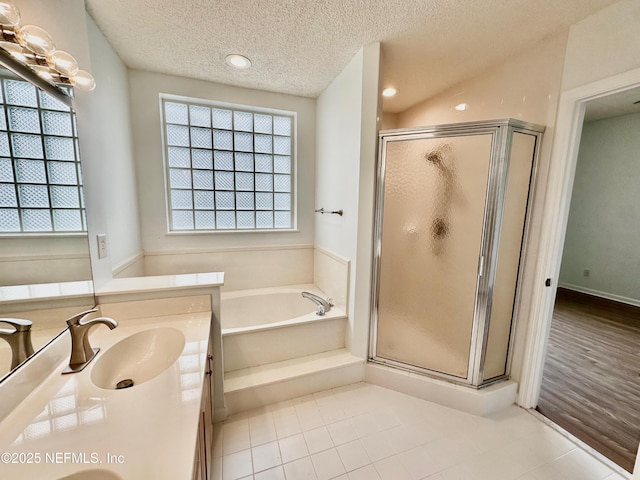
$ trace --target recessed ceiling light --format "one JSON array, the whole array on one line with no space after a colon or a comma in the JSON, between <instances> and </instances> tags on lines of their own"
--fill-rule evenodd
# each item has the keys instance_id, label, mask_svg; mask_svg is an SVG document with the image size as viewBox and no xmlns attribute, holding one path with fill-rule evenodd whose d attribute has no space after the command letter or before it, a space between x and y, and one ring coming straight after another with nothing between
<instances>
[{"instance_id":1,"label":"recessed ceiling light","mask_svg":"<svg viewBox=\"0 0 640 480\"><path fill-rule=\"evenodd\" d=\"M465 111L467 108L468 107L466 103L463 103L456 105L454 108L459 111Z\"/></svg>"},{"instance_id":2,"label":"recessed ceiling light","mask_svg":"<svg viewBox=\"0 0 640 480\"><path fill-rule=\"evenodd\" d=\"M382 92L382 95L385 97L391 97L397 94L397 89L396 89L392 87L387 87L389 88L385 88Z\"/></svg>"},{"instance_id":3,"label":"recessed ceiling light","mask_svg":"<svg viewBox=\"0 0 640 480\"><path fill-rule=\"evenodd\" d=\"M250 59L242 55L236 54L231 54L226 57L226 63L231 66L235 68L242 69L246 69L250 67L251 63Z\"/></svg>"}]
</instances>

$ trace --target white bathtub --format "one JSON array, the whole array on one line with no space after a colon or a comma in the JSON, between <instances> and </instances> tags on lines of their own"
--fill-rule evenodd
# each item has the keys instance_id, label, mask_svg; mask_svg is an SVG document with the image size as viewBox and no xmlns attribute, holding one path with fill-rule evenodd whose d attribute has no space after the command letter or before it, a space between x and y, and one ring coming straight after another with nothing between
<instances>
[{"instance_id":1,"label":"white bathtub","mask_svg":"<svg viewBox=\"0 0 640 480\"><path fill-rule=\"evenodd\" d=\"M340 348L344 348L346 315L343 310L335 306L323 316L316 315L316 304L300 295L304 291L310 291L326 299L326 295L313 285L305 285L298 287L281 287L221 293L221 316L225 372L263 365Z\"/></svg>"}]
</instances>

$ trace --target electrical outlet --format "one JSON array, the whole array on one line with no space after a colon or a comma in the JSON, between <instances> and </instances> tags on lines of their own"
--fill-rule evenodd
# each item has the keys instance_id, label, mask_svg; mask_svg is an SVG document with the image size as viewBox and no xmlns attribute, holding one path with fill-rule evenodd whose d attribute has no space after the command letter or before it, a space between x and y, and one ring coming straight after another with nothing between
<instances>
[{"instance_id":1,"label":"electrical outlet","mask_svg":"<svg viewBox=\"0 0 640 480\"><path fill-rule=\"evenodd\" d=\"M589 277L590 275L590 269L584 269L583 272L583 276L585 277Z\"/></svg>"},{"instance_id":2,"label":"electrical outlet","mask_svg":"<svg viewBox=\"0 0 640 480\"><path fill-rule=\"evenodd\" d=\"M107 247L107 235L105 234L98 234L97 236L98 252L98 258L101 259L106 258L108 254Z\"/></svg>"}]
</instances>

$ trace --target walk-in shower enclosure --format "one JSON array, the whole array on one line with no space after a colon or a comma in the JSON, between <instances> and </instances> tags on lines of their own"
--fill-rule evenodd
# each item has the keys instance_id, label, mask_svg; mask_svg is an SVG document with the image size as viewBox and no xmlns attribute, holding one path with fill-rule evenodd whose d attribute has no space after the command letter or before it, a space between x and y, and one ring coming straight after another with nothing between
<instances>
[{"instance_id":1,"label":"walk-in shower enclosure","mask_svg":"<svg viewBox=\"0 0 640 480\"><path fill-rule=\"evenodd\" d=\"M543 127L511 119L380 132L377 186L372 310L373 322L370 355L373 361L446 378L479 387L508 377L514 313L518 302L518 283L533 178Z\"/></svg>"}]
</instances>

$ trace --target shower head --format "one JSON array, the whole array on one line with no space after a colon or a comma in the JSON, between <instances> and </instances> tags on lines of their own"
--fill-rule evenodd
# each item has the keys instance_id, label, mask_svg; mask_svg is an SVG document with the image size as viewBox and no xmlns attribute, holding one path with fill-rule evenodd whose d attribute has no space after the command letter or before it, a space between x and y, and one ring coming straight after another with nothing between
<instances>
[{"instance_id":1,"label":"shower head","mask_svg":"<svg viewBox=\"0 0 640 480\"><path fill-rule=\"evenodd\" d=\"M431 152L426 152L424 156L427 161L436 165L439 166L442 164L442 154L438 151L433 151Z\"/></svg>"}]
</instances>

